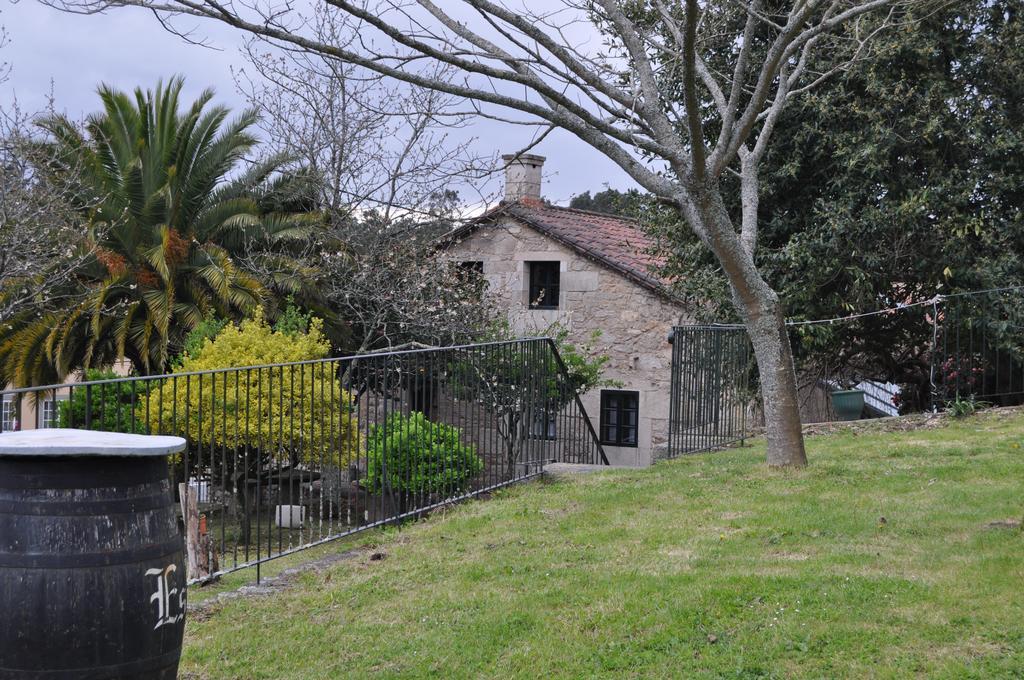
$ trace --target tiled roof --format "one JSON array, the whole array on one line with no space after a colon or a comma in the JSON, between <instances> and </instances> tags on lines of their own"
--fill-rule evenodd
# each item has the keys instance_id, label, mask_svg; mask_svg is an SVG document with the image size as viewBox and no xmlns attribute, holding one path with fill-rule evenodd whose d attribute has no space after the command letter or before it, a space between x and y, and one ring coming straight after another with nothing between
<instances>
[{"instance_id":1,"label":"tiled roof","mask_svg":"<svg viewBox=\"0 0 1024 680\"><path fill-rule=\"evenodd\" d=\"M668 281L658 275L655 269L665 264L665 259L651 254L654 241L632 220L606 214L549 205L535 200L522 200L514 203L504 203L451 235L449 240L454 241L466 235L482 223L503 215L507 215L521 222L658 293L671 298Z\"/></svg>"}]
</instances>

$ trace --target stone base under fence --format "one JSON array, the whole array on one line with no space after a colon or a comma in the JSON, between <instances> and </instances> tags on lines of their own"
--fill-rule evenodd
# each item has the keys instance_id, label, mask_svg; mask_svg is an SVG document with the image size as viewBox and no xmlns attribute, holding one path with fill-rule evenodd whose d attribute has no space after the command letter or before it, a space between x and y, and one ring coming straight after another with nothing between
<instances>
[{"instance_id":1,"label":"stone base under fence","mask_svg":"<svg viewBox=\"0 0 1024 680\"><path fill-rule=\"evenodd\" d=\"M544 477L552 478L556 478L582 474L588 474L603 471L621 469L629 469L634 470L639 469L633 466L599 465L567 463L551 463L544 466L543 471Z\"/></svg>"}]
</instances>

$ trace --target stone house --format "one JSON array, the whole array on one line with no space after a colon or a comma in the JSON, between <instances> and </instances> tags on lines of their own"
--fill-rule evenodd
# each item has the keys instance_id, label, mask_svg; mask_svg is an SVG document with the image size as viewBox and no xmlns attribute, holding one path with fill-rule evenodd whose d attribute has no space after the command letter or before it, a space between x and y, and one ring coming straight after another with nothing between
<instances>
[{"instance_id":1,"label":"stone house","mask_svg":"<svg viewBox=\"0 0 1024 680\"><path fill-rule=\"evenodd\" d=\"M620 382L622 387L594 390L581 398L612 465L649 466L668 439L672 349L668 337L673 325L689 323L692 318L654 270L662 261L650 254L652 243L634 221L614 216L550 205L541 199L543 157L534 155L506 156L505 198L495 208L453 232L442 242L441 256L481 273L491 292L507 306L510 324L521 335L540 335L556 322L566 327L573 342L587 342L595 330L602 332L594 349L610 357L604 377Z\"/></svg>"}]
</instances>

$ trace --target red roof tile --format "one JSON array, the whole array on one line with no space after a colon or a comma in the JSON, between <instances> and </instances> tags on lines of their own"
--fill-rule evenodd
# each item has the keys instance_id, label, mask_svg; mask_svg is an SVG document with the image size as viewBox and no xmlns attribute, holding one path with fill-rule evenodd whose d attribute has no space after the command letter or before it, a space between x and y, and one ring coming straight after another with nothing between
<instances>
[{"instance_id":1,"label":"red roof tile","mask_svg":"<svg viewBox=\"0 0 1024 680\"><path fill-rule=\"evenodd\" d=\"M654 271L665 264L665 258L652 254L654 242L639 226L636 221L611 215L549 205L535 200L521 200L514 203L504 203L452 234L449 241L453 241L467 234L482 223L504 214L512 217L549 236L584 255L661 294L672 297L667 280Z\"/></svg>"}]
</instances>

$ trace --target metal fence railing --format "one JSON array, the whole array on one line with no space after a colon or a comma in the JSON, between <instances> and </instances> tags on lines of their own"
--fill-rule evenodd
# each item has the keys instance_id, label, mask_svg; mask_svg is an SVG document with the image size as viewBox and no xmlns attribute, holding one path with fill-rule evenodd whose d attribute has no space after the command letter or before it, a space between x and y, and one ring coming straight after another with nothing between
<instances>
[{"instance_id":1,"label":"metal fence railing","mask_svg":"<svg viewBox=\"0 0 1024 680\"><path fill-rule=\"evenodd\" d=\"M5 408L0 431L14 427L52 426L183 436L189 443L184 453L170 461L175 499L180 501L188 540L191 582L263 562L364 529L418 515L435 507L536 476L549 461L608 464L572 379L551 340L543 338L445 348L412 350L303 362L65 384L2 391Z\"/></svg>"},{"instance_id":2,"label":"metal fence railing","mask_svg":"<svg viewBox=\"0 0 1024 680\"><path fill-rule=\"evenodd\" d=\"M948 296L937 308L931 371L931 382L935 407L940 409L956 399L971 398L1001 406L1024 404L1024 291L1018 288L983 292L977 294Z\"/></svg>"},{"instance_id":3,"label":"metal fence railing","mask_svg":"<svg viewBox=\"0 0 1024 680\"><path fill-rule=\"evenodd\" d=\"M801 418L804 424L833 421L839 418L834 400L850 392L859 392L864 402L857 418L887 417L929 410L942 411L961 399L996 406L1024 405L1024 287L1013 286L945 295L842 318L790 322L790 336L793 346ZM744 328L729 324L675 327L672 336L673 341L668 456L720 447L744 438L749 426L764 422L756 386L757 374ZM825 342L809 353L804 345L809 340Z\"/></svg>"},{"instance_id":4,"label":"metal fence railing","mask_svg":"<svg viewBox=\"0 0 1024 680\"><path fill-rule=\"evenodd\" d=\"M748 386L752 357L749 340L744 328L735 325L677 326L672 331L672 371L671 380L668 457L717 448L744 439L746 435L747 411L750 400Z\"/></svg>"}]
</instances>

